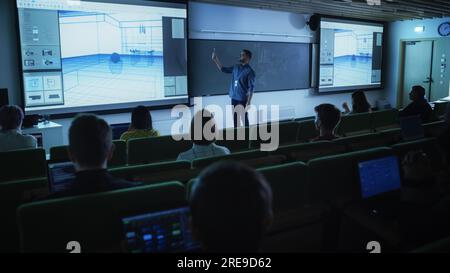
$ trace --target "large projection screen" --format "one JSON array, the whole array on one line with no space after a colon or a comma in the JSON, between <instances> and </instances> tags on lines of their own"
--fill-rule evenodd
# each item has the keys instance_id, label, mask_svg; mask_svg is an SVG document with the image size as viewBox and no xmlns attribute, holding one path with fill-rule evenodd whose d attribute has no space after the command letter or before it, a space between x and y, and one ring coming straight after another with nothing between
<instances>
[{"instance_id":1,"label":"large projection screen","mask_svg":"<svg viewBox=\"0 0 450 273\"><path fill-rule=\"evenodd\" d=\"M89 1L51 0L40 1L30 0L17 0L18 19L20 34L20 46L24 104L27 114L53 114L122 109L130 108L138 105L153 106L171 105L188 102L187 59L187 3L182 1L161 2L138 0L125 1L103 0Z\"/></svg>"},{"instance_id":2,"label":"large projection screen","mask_svg":"<svg viewBox=\"0 0 450 273\"><path fill-rule=\"evenodd\" d=\"M328 92L343 91L362 89L374 89L382 87L383 40L384 26L382 23L377 23L347 20L347 19L322 18L320 32L320 61L319 92L324 93Z\"/></svg>"}]
</instances>

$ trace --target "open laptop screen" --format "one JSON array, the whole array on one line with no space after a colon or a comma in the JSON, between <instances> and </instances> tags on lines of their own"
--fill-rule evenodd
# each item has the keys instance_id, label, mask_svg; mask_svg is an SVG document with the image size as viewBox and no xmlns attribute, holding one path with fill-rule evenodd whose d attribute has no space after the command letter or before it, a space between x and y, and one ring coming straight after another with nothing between
<instances>
[{"instance_id":1,"label":"open laptop screen","mask_svg":"<svg viewBox=\"0 0 450 273\"><path fill-rule=\"evenodd\" d=\"M199 249L199 245L193 241L191 232L188 221L189 217L189 208L181 208L177 209L152 213L122 219L123 227L128 251L134 253L152 253L156 252L171 253L185 252Z\"/></svg>"},{"instance_id":2,"label":"open laptop screen","mask_svg":"<svg viewBox=\"0 0 450 273\"><path fill-rule=\"evenodd\" d=\"M361 191L362 198L365 199L379 195L389 192L395 191L400 189L401 185L400 173L398 164L398 160L396 156L391 156L369 161L361 162L359 164L359 171Z\"/></svg>"},{"instance_id":3,"label":"open laptop screen","mask_svg":"<svg viewBox=\"0 0 450 273\"><path fill-rule=\"evenodd\" d=\"M51 193L62 191L68 188L71 184L75 178L75 170L74 166L72 162L65 162L63 163L56 163L48 165L49 180L50 191Z\"/></svg>"}]
</instances>

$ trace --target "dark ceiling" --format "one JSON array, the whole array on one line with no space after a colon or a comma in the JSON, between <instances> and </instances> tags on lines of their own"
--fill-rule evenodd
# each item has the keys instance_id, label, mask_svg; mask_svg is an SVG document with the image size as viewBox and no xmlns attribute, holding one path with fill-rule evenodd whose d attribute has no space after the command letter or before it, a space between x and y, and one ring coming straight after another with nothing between
<instances>
[{"instance_id":1,"label":"dark ceiling","mask_svg":"<svg viewBox=\"0 0 450 273\"><path fill-rule=\"evenodd\" d=\"M450 0L383 0L379 1L375 0L197 0L202 2L222 4L256 8L287 11L301 13L311 14L315 13L327 15L356 18L380 21L391 21L428 18L443 17L450 16ZM366 2L381 2L381 5L370 5Z\"/></svg>"}]
</instances>

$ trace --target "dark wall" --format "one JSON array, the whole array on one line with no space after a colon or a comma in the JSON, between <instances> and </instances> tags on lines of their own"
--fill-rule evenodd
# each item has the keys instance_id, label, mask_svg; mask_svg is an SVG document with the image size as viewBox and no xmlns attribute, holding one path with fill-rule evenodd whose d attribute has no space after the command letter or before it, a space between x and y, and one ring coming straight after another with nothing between
<instances>
[{"instance_id":1,"label":"dark wall","mask_svg":"<svg viewBox=\"0 0 450 273\"><path fill-rule=\"evenodd\" d=\"M9 102L12 104L21 104L20 80L18 71L19 67L17 38L16 17L15 0L1 0L0 3L0 88L7 88L9 92Z\"/></svg>"}]
</instances>

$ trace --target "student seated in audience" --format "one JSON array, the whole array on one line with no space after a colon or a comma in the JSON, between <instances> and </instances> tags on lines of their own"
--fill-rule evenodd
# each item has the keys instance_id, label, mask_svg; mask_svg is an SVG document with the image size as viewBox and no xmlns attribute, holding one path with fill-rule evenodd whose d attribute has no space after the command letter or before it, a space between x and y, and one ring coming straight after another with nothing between
<instances>
[{"instance_id":1,"label":"student seated in audience","mask_svg":"<svg viewBox=\"0 0 450 273\"><path fill-rule=\"evenodd\" d=\"M368 101L364 92L362 91L357 91L352 94L352 109L351 111L346 101L343 105L344 111L345 114L364 113L368 113L372 112L370 103Z\"/></svg>"},{"instance_id":2,"label":"student seated in audience","mask_svg":"<svg viewBox=\"0 0 450 273\"><path fill-rule=\"evenodd\" d=\"M144 106L139 106L132 110L131 124L129 130L121 135L121 140L127 141L131 139L139 138L152 137L159 136L159 133L153 129L152 119L150 111Z\"/></svg>"},{"instance_id":3,"label":"student seated in audience","mask_svg":"<svg viewBox=\"0 0 450 273\"><path fill-rule=\"evenodd\" d=\"M191 211L191 221L194 238L201 244L203 251L215 253L220 252L225 253L238 252L236 253L256 252L260 250L265 235L271 224L273 216L272 209L272 194L271 189L263 176L247 166L233 162L219 162L204 170L197 179L193 186L189 202Z\"/></svg>"},{"instance_id":4,"label":"student seated in audience","mask_svg":"<svg viewBox=\"0 0 450 273\"><path fill-rule=\"evenodd\" d=\"M191 140L193 143L193 147L189 150L185 152L179 154L177 161L184 160L191 161L199 158L203 158L207 157L225 155L230 154L230 150L228 148L221 146L215 144L216 138L216 126L214 118L212 114L208 110L204 109L205 110L199 111L195 114L191 122L190 132ZM209 131L213 134L211 136L205 135L205 130ZM197 129L195 125L196 121L198 124ZM207 128L204 126L208 126Z\"/></svg>"},{"instance_id":5,"label":"student seated in audience","mask_svg":"<svg viewBox=\"0 0 450 273\"><path fill-rule=\"evenodd\" d=\"M4 152L13 150L24 149L28 149L37 148L37 142L36 138L30 135L22 135L21 129L24 117L24 114L21 108L17 106L3 106L0 110L0 152Z\"/></svg>"},{"instance_id":6,"label":"student seated in audience","mask_svg":"<svg viewBox=\"0 0 450 273\"><path fill-rule=\"evenodd\" d=\"M315 107L316 117L315 123L316 127L320 134L317 138L316 138L311 141L330 141L339 137L335 135L335 130L341 119L341 114L339 110L334 105L330 104L322 104Z\"/></svg>"},{"instance_id":7,"label":"student seated in audience","mask_svg":"<svg viewBox=\"0 0 450 273\"><path fill-rule=\"evenodd\" d=\"M411 91L409 95L412 102L405 108L399 112L400 117L416 116L419 115L424 123L431 121L432 115L432 109L430 105L425 97L425 89L421 86L413 86Z\"/></svg>"},{"instance_id":8,"label":"student seated in audience","mask_svg":"<svg viewBox=\"0 0 450 273\"><path fill-rule=\"evenodd\" d=\"M69 156L74 165L76 172L76 177L68 189L60 192L52 193L48 198L55 198L79 195L101 192L131 187L140 185L112 177L107 170L107 161L112 158L114 150L114 146L112 142L112 132L110 127L106 121L94 115L80 115L74 119L69 130Z\"/></svg>"}]
</instances>

